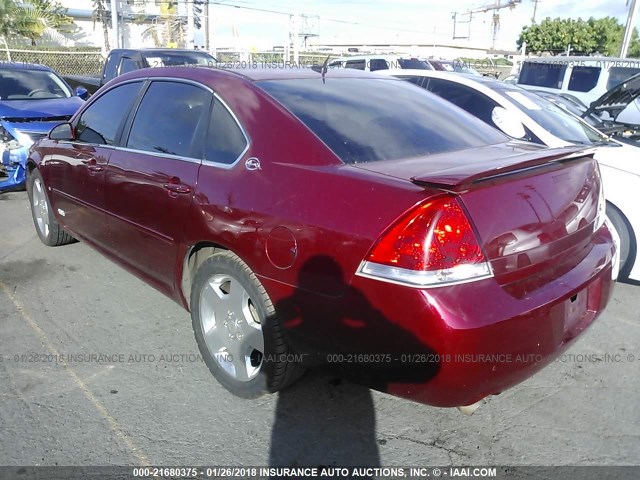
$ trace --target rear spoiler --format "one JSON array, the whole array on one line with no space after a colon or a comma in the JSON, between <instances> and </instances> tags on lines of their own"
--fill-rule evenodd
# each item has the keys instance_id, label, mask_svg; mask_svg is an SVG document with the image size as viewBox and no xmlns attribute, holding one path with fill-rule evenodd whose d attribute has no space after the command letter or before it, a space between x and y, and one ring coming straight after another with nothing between
<instances>
[{"instance_id":1,"label":"rear spoiler","mask_svg":"<svg viewBox=\"0 0 640 480\"><path fill-rule=\"evenodd\" d=\"M524 153L492 160L480 161L471 165L459 165L451 168L412 177L411 181L415 184L422 186L440 189L456 193L461 193L481 184L492 184L497 183L508 177L530 176L534 171L543 170L555 170L563 168L566 163L591 160L595 152L595 148L566 147L568 148L556 148Z\"/></svg>"}]
</instances>

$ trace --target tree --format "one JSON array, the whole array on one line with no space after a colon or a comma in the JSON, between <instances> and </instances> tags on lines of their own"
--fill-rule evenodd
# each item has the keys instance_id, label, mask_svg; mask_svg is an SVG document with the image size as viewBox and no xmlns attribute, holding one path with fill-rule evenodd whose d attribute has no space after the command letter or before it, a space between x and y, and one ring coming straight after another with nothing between
<instances>
[{"instance_id":1,"label":"tree","mask_svg":"<svg viewBox=\"0 0 640 480\"><path fill-rule=\"evenodd\" d=\"M160 6L161 12L160 18L155 20L143 33L143 37L152 39L156 47L166 47L175 48L184 43L185 33L186 22L178 14L177 1L163 1Z\"/></svg>"},{"instance_id":2,"label":"tree","mask_svg":"<svg viewBox=\"0 0 640 480\"><path fill-rule=\"evenodd\" d=\"M16 9L16 5L14 0L0 0L0 36L5 37L9 35L13 32L13 15Z\"/></svg>"},{"instance_id":3,"label":"tree","mask_svg":"<svg viewBox=\"0 0 640 480\"><path fill-rule=\"evenodd\" d=\"M108 26L110 19L110 12L107 11L104 0L93 0L93 4L94 12L93 14L94 30L96 22L100 22L102 26L104 38L104 43L106 51L110 51L109 30Z\"/></svg>"},{"instance_id":4,"label":"tree","mask_svg":"<svg viewBox=\"0 0 640 480\"><path fill-rule=\"evenodd\" d=\"M30 40L31 44L35 46L37 42L46 35L54 38L61 33L70 33L75 26L71 17L66 15L66 10L56 0L0 0L0 34L5 36L16 35L24 37Z\"/></svg>"},{"instance_id":5,"label":"tree","mask_svg":"<svg viewBox=\"0 0 640 480\"><path fill-rule=\"evenodd\" d=\"M524 27L517 42L519 49L525 41L528 50L536 53L547 52L558 54L566 51L570 45L571 53L588 55L598 53L608 56L619 56L624 31L624 27L613 17L607 17L599 19L589 18L586 22L581 19L552 19L548 17L539 24ZM629 55L634 56L640 54L640 41L634 28Z\"/></svg>"}]
</instances>

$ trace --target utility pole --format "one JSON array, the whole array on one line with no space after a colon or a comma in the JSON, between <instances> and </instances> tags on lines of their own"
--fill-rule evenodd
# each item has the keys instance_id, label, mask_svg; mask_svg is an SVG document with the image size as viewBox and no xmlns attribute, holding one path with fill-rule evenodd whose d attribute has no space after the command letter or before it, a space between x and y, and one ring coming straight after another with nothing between
<instances>
[{"instance_id":1,"label":"utility pole","mask_svg":"<svg viewBox=\"0 0 640 480\"><path fill-rule=\"evenodd\" d=\"M531 20L533 25L534 24L535 24L536 19L535 21L537 11L537 7L540 0L534 0L534 8Z\"/></svg>"},{"instance_id":2,"label":"utility pole","mask_svg":"<svg viewBox=\"0 0 640 480\"><path fill-rule=\"evenodd\" d=\"M299 16L297 12L292 15L292 23L293 55L293 62L297 65L299 61L299 41L298 34L299 30L298 26L299 20Z\"/></svg>"},{"instance_id":3,"label":"utility pole","mask_svg":"<svg viewBox=\"0 0 640 480\"><path fill-rule=\"evenodd\" d=\"M622 58L626 58L630 44L631 39L633 31L635 25L636 9L636 0L631 0L626 3L630 3L628 15L623 42L621 47L620 56Z\"/></svg>"},{"instance_id":4,"label":"utility pole","mask_svg":"<svg viewBox=\"0 0 640 480\"><path fill-rule=\"evenodd\" d=\"M205 30L206 38L206 49L211 55L215 56L214 39L214 33L213 10L213 5L209 2L207 2L206 9L206 32Z\"/></svg>"},{"instance_id":5,"label":"utility pole","mask_svg":"<svg viewBox=\"0 0 640 480\"><path fill-rule=\"evenodd\" d=\"M112 42L113 48L119 48L120 46L118 26L118 0L111 0L111 20L112 24L113 44Z\"/></svg>"},{"instance_id":6,"label":"utility pole","mask_svg":"<svg viewBox=\"0 0 640 480\"><path fill-rule=\"evenodd\" d=\"M193 0L185 0L187 12L187 28L186 49L194 49L194 34L195 30L194 17L194 4Z\"/></svg>"}]
</instances>

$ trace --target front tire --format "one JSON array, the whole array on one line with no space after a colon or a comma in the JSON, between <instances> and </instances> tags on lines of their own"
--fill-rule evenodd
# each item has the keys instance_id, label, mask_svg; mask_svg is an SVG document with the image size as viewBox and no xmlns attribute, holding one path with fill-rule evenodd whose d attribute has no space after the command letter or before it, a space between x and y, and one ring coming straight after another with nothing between
<instances>
[{"instance_id":1,"label":"front tire","mask_svg":"<svg viewBox=\"0 0 640 480\"><path fill-rule=\"evenodd\" d=\"M198 268L192 288L190 301L192 322L196 341L206 364L219 383L232 393L243 398L256 398L266 393L279 391L297 379L303 371L299 364L291 362L290 350L284 338L282 329L276 316L274 307L265 290L255 275L241 259L231 252L225 251L211 256Z\"/></svg>"},{"instance_id":2,"label":"front tire","mask_svg":"<svg viewBox=\"0 0 640 480\"><path fill-rule=\"evenodd\" d=\"M39 237L44 244L50 246L58 246L68 244L74 241L73 237L67 233L63 229L56 220L49 201L44 182L40 173L36 168L28 175L27 188L34 225Z\"/></svg>"}]
</instances>

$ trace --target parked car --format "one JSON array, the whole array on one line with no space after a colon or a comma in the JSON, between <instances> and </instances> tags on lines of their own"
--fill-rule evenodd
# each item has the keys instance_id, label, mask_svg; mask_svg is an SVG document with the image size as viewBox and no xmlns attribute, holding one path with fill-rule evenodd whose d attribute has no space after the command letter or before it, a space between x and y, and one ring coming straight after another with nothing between
<instances>
[{"instance_id":1,"label":"parked car","mask_svg":"<svg viewBox=\"0 0 640 480\"><path fill-rule=\"evenodd\" d=\"M520 138L551 147L559 147L569 145L585 145L597 148L595 157L599 162L605 188L608 216L620 237L620 274L622 278L640 280L640 265L638 246L640 235L640 211L637 207L637 193L640 189L640 148L605 136L580 119L554 104L527 90L495 80L435 72L409 71L397 71L388 73L407 79L438 95L515 138Z\"/></svg>"},{"instance_id":2,"label":"parked car","mask_svg":"<svg viewBox=\"0 0 640 480\"><path fill-rule=\"evenodd\" d=\"M117 49L111 50L107 58L101 75L94 76L84 76L70 75L63 77L72 86L80 86L87 89L90 94L94 94L100 87L119 75L135 70L152 67L175 66L214 66L218 63L217 59L205 51L173 49L152 48L148 49Z\"/></svg>"},{"instance_id":3,"label":"parked car","mask_svg":"<svg viewBox=\"0 0 640 480\"><path fill-rule=\"evenodd\" d=\"M329 68L343 68L370 71L376 71L390 69L420 69L431 70L434 68L427 62L417 58L398 55L363 55L361 56L353 56L336 59L329 62Z\"/></svg>"},{"instance_id":4,"label":"parked car","mask_svg":"<svg viewBox=\"0 0 640 480\"><path fill-rule=\"evenodd\" d=\"M26 177L25 164L28 149L34 141L47 135L50 129L61 122L70 118L84 102L81 98L86 95L86 90L79 88L75 92L52 70L46 66L23 63L0 62L0 191L24 188Z\"/></svg>"},{"instance_id":5,"label":"parked car","mask_svg":"<svg viewBox=\"0 0 640 480\"><path fill-rule=\"evenodd\" d=\"M515 141L436 96L392 78L380 78L352 70L274 69L229 70L158 68L124 74L100 90L70 122L59 125L30 151L28 189L36 231L45 244L54 246L80 239L190 310L197 343L209 369L222 385L239 396L250 397L284 388L300 374L300 366L327 364L377 389L434 406L463 406L507 389L550 363L588 327L607 305L612 290L615 247L605 217L599 170L591 155L575 147L552 149Z\"/></svg>"},{"instance_id":6,"label":"parked car","mask_svg":"<svg viewBox=\"0 0 640 480\"><path fill-rule=\"evenodd\" d=\"M482 74L468 64L460 60L450 61L452 60L445 60L425 59L433 68L433 70L440 71L446 71L458 73L464 73L473 75L478 76L482 76Z\"/></svg>"},{"instance_id":7,"label":"parked car","mask_svg":"<svg viewBox=\"0 0 640 480\"><path fill-rule=\"evenodd\" d=\"M551 57L529 58L523 62L516 85L529 89L544 90L553 93L560 93L571 94L588 106L607 92L640 72L640 60L605 57L555 56ZM635 102L628 106L621 119L628 123L640 125L640 109Z\"/></svg>"},{"instance_id":8,"label":"parked car","mask_svg":"<svg viewBox=\"0 0 640 480\"><path fill-rule=\"evenodd\" d=\"M616 140L623 141L627 141L626 132L627 134L627 127L610 120L604 120L593 111L589 112L589 108L576 99L564 94L555 94L547 91L529 90L552 102L572 114L579 117L597 130L606 135L616 135ZM640 146L640 142L632 141L636 146Z\"/></svg>"}]
</instances>

